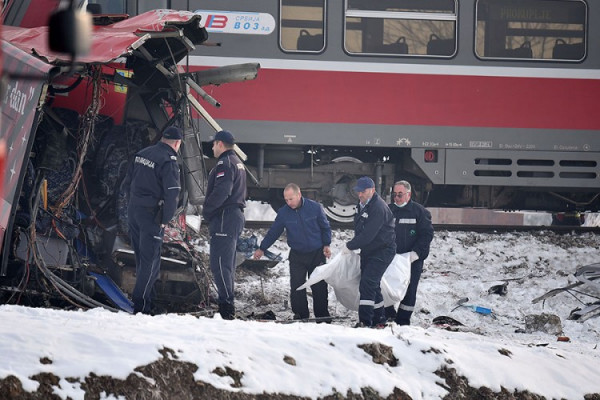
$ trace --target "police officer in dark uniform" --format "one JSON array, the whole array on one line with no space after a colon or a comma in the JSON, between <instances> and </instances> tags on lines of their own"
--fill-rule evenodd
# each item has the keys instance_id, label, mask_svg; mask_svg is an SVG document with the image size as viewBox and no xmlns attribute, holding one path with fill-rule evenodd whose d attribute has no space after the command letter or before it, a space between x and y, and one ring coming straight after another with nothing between
<instances>
[{"instance_id":1,"label":"police officer in dark uniform","mask_svg":"<svg viewBox=\"0 0 600 400\"><path fill-rule=\"evenodd\" d=\"M416 301L417 288L423 268L424 260L428 257L431 243L434 233L430 212L421 205L411 200L411 184L406 181L398 181L393 185L392 202L389 206L394 216L396 240L396 250L397 254L410 253L411 269L410 281L405 295L398 308L397 315L393 306L386 307L386 316L390 319L394 319L398 325L410 325L410 320Z\"/></svg>"},{"instance_id":2,"label":"police officer in dark uniform","mask_svg":"<svg viewBox=\"0 0 600 400\"><path fill-rule=\"evenodd\" d=\"M354 219L355 235L353 239L346 243L346 248L350 250L360 249L360 262L361 274L359 288L360 295L359 308L359 321L356 327L372 327L385 322L384 304L380 284L383 275L396 254L396 250L394 226L394 218L388 206L376 192L373 180L366 176L358 179L354 190L360 199Z\"/></svg>"},{"instance_id":3,"label":"police officer in dark uniform","mask_svg":"<svg viewBox=\"0 0 600 400\"><path fill-rule=\"evenodd\" d=\"M235 318L234 294L235 262L237 242L244 226L244 215L243 211L246 205L246 173L244 165L233 150L235 141L234 135L227 131L220 131L215 134L212 147L214 155L218 158L216 166L212 169L209 175L202 216L209 223L210 245L210 266L218 292L218 298L219 312L222 318L230 320Z\"/></svg>"},{"instance_id":4,"label":"police officer in dark uniform","mask_svg":"<svg viewBox=\"0 0 600 400\"><path fill-rule=\"evenodd\" d=\"M156 144L143 149L136 154L128 170L125 180L125 189L128 196L128 219L129 233L136 260L136 281L132 296L135 314L139 312L149 314L153 311L151 299L154 285L160 272L161 250L165 227L173 217L177 207L178 197L181 189L177 155L182 139L182 130L172 125L164 130L161 140Z\"/></svg>"}]
</instances>

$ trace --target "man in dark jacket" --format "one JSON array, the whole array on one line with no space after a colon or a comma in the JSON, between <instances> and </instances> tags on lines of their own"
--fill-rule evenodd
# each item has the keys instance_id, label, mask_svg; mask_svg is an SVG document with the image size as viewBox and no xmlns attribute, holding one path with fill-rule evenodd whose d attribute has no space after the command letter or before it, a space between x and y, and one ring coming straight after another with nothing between
<instances>
[{"instance_id":1,"label":"man in dark jacket","mask_svg":"<svg viewBox=\"0 0 600 400\"><path fill-rule=\"evenodd\" d=\"M294 319L309 319L309 313L306 290L299 291L295 290L304 283L317 266L323 264L330 255L331 231L329 223L321 205L315 201L302 197L300 188L295 183L289 183L284 190L284 198L287 204L279 209L275 220L259 247L254 254L254 259L260 259L268 248L278 239L285 229L290 250L289 257L291 293L291 307L294 314ZM328 307L328 288L325 280L312 285L314 315L319 321L330 322Z\"/></svg>"},{"instance_id":2,"label":"man in dark jacket","mask_svg":"<svg viewBox=\"0 0 600 400\"><path fill-rule=\"evenodd\" d=\"M392 202L389 206L395 218L396 250L397 254L410 253L411 269L411 275L410 282L405 295L399 306L397 315L393 306L386 307L386 315L388 319L394 319L398 325L410 325L410 320L416 301L417 288L423 268L423 262L428 256L434 232L430 212L421 205L411 200L411 184L406 181L399 181L394 184L392 195Z\"/></svg>"},{"instance_id":3,"label":"man in dark jacket","mask_svg":"<svg viewBox=\"0 0 600 400\"><path fill-rule=\"evenodd\" d=\"M346 244L347 249L351 250L360 249L361 277L359 287L360 296L359 309L359 322L356 326L372 327L384 322L385 318L383 299L380 284L383 275L396 254L396 248L393 216L388 206L375 191L374 181L368 177L360 177L354 189L359 198L359 202L354 220L355 237Z\"/></svg>"},{"instance_id":4,"label":"man in dark jacket","mask_svg":"<svg viewBox=\"0 0 600 400\"><path fill-rule=\"evenodd\" d=\"M178 197L181 188L177 155L182 139L182 130L172 125L164 130L161 140L156 144L143 149L136 154L133 161L130 165L125 180L125 191L128 195L128 221L129 233L136 260L136 281L132 296L135 314L139 312L148 314L152 312L151 298L153 294L153 287L159 275L163 237L165 227L173 217L177 207Z\"/></svg>"},{"instance_id":5,"label":"man in dark jacket","mask_svg":"<svg viewBox=\"0 0 600 400\"><path fill-rule=\"evenodd\" d=\"M214 156L218 158L216 165L210 172L208 179L206 196L204 202L202 216L209 223L210 245L210 266L218 292L219 313L223 319L231 320L235 318L234 294L235 262L237 242L244 227L244 209L246 205L246 175L245 166L233 150L235 141L234 135L227 131L220 131L215 134L212 147Z\"/></svg>"}]
</instances>

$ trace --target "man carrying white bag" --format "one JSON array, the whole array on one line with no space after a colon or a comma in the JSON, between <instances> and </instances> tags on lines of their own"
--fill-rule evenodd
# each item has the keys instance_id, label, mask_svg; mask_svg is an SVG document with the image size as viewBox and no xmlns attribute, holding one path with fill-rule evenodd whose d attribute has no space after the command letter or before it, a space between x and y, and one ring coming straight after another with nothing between
<instances>
[{"instance_id":1,"label":"man carrying white bag","mask_svg":"<svg viewBox=\"0 0 600 400\"><path fill-rule=\"evenodd\" d=\"M333 289L337 299L347 309L358 311L360 296L359 292L360 274L360 256L354 252L339 252L329 263L316 267L306 283L301 286L296 290L302 290L322 280L328 283ZM384 274L381 281L381 290L384 301L384 306L397 306L404 297L410 280L410 253L396 254L396 255Z\"/></svg>"}]
</instances>

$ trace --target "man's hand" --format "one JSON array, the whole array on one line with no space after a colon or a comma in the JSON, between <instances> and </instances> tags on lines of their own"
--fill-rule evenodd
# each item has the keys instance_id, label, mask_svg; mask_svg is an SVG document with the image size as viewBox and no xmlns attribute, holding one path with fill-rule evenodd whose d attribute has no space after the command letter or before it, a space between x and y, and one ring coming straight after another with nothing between
<instances>
[{"instance_id":1,"label":"man's hand","mask_svg":"<svg viewBox=\"0 0 600 400\"><path fill-rule=\"evenodd\" d=\"M326 258L330 258L331 256L331 251L329 246L324 246L323 249L323 254L324 254Z\"/></svg>"},{"instance_id":2,"label":"man's hand","mask_svg":"<svg viewBox=\"0 0 600 400\"><path fill-rule=\"evenodd\" d=\"M254 253L253 255L253 259L258 260L264 255L264 253L261 249L257 249Z\"/></svg>"}]
</instances>

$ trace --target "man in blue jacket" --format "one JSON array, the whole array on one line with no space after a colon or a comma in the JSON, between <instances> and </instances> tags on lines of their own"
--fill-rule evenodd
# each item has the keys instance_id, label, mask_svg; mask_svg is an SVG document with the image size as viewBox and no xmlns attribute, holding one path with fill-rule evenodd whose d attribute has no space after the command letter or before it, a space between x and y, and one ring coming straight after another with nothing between
<instances>
[{"instance_id":1,"label":"man in blue jacket","mask_svg":"<svg viewBox=\"0 0 600 400\"><path fill-rule=\"evenodd\" d=\"M124 184L128 199L128 221L129 233L136 260L136 281L132 295L135 313L139 312L148 314L152 312L151 298L153 294L153 287L159 275L163 237L165 227L173 217L177 207L180 184L179 167L177 161L177 155L182 139L182 132L179 128L172 126L165 129L160 140L157 144L145 148L137 153L129 167Z\"/></svg>"},{"instance_id":2,"label":"man in blue jacket","mask_svg":"<svg viewBox=\"0 0 600 400\"><path fill-rule=\"evenodd\" d=\"M210 238L210 266L217 289L219 312L223 319L230 320L235 318L234 294L235 262L237 242L243 229L245 220L243 211L246 205L246 173L245 166L233 150L235 141L234 135L227 131L220 131L215 134L212 148L214 156L218 158L216 165L209 173L207 188L202 214L204 220L208 221Z\"/></svg>"},{"instance_id":3,"label":"man in blue jacket","mask_svg":"<svg viewBox=\"0 0 600 400\"><path fill-rule=\"evenodd\" d=\"M393 185L392 202L389 206L394 216L396 240L396 250L397 254L410 253L411 269L411 275L409 285L396 313L393 306L386 307L386 315L388 319L394 319L398 325L410 325L410 320L416 301L417 288L423 268L424 260L428 257L431 243L434 233L430 212L421 205L411 200L411 184L406 181L398 181Z\"/></svg>"},{"instance_id":4,"label":"man in blue jacket","mask_svg":"<svg viewBox=\"0 0 600 400\"><path fill-rule=\"evenodd\" d=\"M260 259L268 248L278 239L285 229L290 250L289 256L291 295L291 307L294 314L294 319L309 319L309 311L306 290L299 291L295 290L306 282L307 277L330 256L331 231L329 223L321 205L315 201L302 197L300 188L295 183L289 183L284 190L284 198L287 204L278 210L276 219L254 254L254 259ZM328 289L326 281L321 281L311 286L313 297L313 306L314 314L318 321L330 322L328 307Z\"/></svg>"},{"instance_id":5,"label":"man in blue jacket","mask_svg":"<svg viewBox=\"0 0 600 400\"><path fill-rule=\"evenodd\" d=\"M359 288L360 297L359 306L359 321L356 327L372 327L385 322L384 304L380 284L383 275L396 254L396 250L394 226L394 218L388 206L376 192L373 180L366 176L358 179L354 190L358 194L359 202L354 219L355 235L353 239L346 243L346 249L351 250L360 249L360 262L361 274Z\"/></svg>"}]
</instances>

